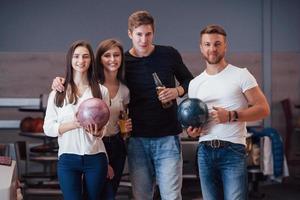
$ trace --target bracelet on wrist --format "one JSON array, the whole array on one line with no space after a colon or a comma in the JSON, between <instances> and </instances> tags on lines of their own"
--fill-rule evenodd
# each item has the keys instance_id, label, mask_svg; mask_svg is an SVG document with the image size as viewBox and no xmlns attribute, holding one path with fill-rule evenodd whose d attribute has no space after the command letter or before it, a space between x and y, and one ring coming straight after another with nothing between
<instances>
[{"instance_id":1,"label":"bracelet on wrist","mask_svg":"<svg viewBox=\"0 0 300 200\"><path fill-rule=\"evenodd\" d=\"M231 122L231 111L228 111L228 122Z\"/></svg>"},{"instance_id":2,"label":"bracelet on wrist","mask_svg":"<svg viewBox=\"0 0 300 200\"><path fill-rule=\"evenodd\" d=\"M234 116L233 119L234 122L238 121L239 115L238 117L238 112L237 111L233 111Z\"/></svg>"}]
</instances>

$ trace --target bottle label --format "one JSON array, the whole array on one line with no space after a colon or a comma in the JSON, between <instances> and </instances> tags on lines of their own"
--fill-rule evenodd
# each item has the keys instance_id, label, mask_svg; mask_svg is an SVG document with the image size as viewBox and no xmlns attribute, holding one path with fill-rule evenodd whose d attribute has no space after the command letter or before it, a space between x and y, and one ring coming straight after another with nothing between
<instances>
[{"instance_id":1,"label":"bottle label","mask_svg":"<svg viewBox=\"0 0 300 200\"><path fill-rule=\"evenodd\" d=\"M128 114L127 114L126 110L121 110L120 113L119 118L119 122L120 130L121 134L127 134L128 132L126 128L126 122L128 118Z\"/></svg>"},{"instance_id":2,"label":"bottle label","mask_svg":"<svg viewBox=\"0 0 300 200\"><path fill-rule=\"evenodd\" d=\"M125 125L126 124L126 120L122 119L120 119L119 122L120 130L121 134L127 134L128 132Z\"/></svg>"}]
</instances>

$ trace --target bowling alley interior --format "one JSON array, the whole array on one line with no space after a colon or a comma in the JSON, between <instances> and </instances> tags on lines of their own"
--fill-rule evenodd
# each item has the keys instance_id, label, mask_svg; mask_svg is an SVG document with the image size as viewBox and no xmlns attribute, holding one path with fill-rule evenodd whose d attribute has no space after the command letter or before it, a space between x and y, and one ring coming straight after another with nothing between
<instances>
[{"instance_id":1,"label":"bowling alley interior","mask_svg":"<svg viewBox=\"0 0 300 200\"><path fill-rule=\"evenodd\" d=\"M209 0L187 1L174 0L156 1L139 0L107 1L90 0L86 1L75 0L45 1L29 0L25 1L5 0L0 2L0 158L0 200L60 200L64 199L57 176L58 151L59 147L57 137L50 137L44 133L43 125L52 83L55 77L65 77L66 55L71 44L77 40L85 40L90 43L95 54L99 42L109 38L115 38L121 42L125 52L132 47L132 41L128 36L128 18L134 11L145 10L151 13L155 20L155 28L153 38L153 45L173 46L179 52L185 65L195 78L206 69L206 62L200 51L200 31L209 24L218 24L226 30L227 40L225 59L228 63L241 68L246 68L254 76L270 107L270 115L262 120L247 122L246 146L248 185L248 196L250 200L260 199L271 200L291 200L300 199L300 14L300 0L255 0L249 1L233 0L223 1ZM197 152L200 138L190 137L184 128L179 135L182 154L182 187L181 192L183 200L203 200L198 169ZM134 198L127 159L115 198L117 200L140 200ZM154 183L153 200L162 200L158 185ZM176 99L178 105L189 96L185 95ZM134 128L134 119L131 124Z\"/></svg>"}]
</instances>

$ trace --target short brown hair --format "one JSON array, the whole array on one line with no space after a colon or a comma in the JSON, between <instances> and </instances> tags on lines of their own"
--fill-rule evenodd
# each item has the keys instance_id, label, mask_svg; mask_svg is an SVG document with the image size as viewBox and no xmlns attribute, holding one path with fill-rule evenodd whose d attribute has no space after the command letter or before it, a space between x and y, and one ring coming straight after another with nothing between
<instances>
[{"instance_id":1,"label":"short brown hair","mask_svg":"<svg viewBox=\"0 0 300 200\"><path fill-rule=\"evenodd\" d=\"M142 25L151 25L154 32L154 19L151 14L147 11L136 11L129 16L128 21L128 29L131 33L133 30L133 29L138 27Z\"/></svg>"},{"instance_id":2,"label":"short brown hair","mask_svg":"<svg viewBox=\"0 0 300 200\"><path fill-rule=\"evenodd\" d=\"M213 25L209 25L204 28L200 33L200 37L202 37L203 34L218 34L222 35L226 38L227 35L224 29L222 29L224 28L218 25L212 24Z\"/></svg>"}]
</instances>

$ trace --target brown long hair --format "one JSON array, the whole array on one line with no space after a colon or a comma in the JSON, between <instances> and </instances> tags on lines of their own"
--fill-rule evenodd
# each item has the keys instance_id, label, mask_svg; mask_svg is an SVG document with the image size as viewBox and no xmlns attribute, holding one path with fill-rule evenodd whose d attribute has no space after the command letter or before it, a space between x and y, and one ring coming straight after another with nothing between
<instances>
[{"instance_id":1,"label":"brown long hair","mask_svg":"<svg viewBox=\"0 0 300 200\"><path fill-rule=\"evenodd\" d=\"M68 103L72 103L72 104L76 105L78 100L78 89L74 82L73 76L73 72L72 61L73 55L76 48L81 46L87 48L89 52L91 60L87 75L88 80L92 93L93 97L100 98L102 98L102 96L98 82L98 73L97 69L95 65L95 60L92 48L90 44L86 41L82 40L78 40L73 43L70 47L67 53L66 58L66 73L64 86L65 90L62 92L57 92L55 98L55 102L56 106L61 107L63 106L63 103L66 98L66 94L67 95Z\"/></svg>"},{"instance_id":2,"label":"brown long hair","mask_svg":"<svg viewBox=\"0 0 300 200\"><path fill-rule=\"evenodd\" d=\"M117 73L117 79L122 82L124 83L125 66L124 61L124 52L122 44L117 40L115 39L109 39L102 41L98 46L96 53L95 62L96 62L96 66L99 71L99 79L101 84L105 83L104 67L101 61L101 58L104 53L112 48L117 47L120 49L121 55L121 65Z\"/></svg>"}]
</instances>

